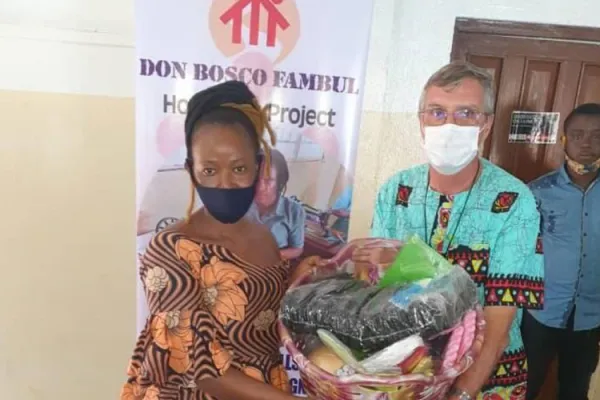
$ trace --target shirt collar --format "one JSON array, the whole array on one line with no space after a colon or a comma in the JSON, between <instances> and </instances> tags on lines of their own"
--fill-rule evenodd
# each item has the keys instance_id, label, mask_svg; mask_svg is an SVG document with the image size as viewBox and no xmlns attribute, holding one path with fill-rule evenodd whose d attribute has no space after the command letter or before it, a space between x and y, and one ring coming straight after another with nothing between
<instances>
[{"instance_id":1,"label":"shirt collar","mask_svg":"<svg viewBox=\"0 0 600 400\"><path fill-rule=\"evenodd\" d=\"M572 180L567 171L567 166L565 162L561 167L557 170L559 178L559 183L574 184ZM600 180L600 172L592 182L593 183L594 183L599 180Z\"/></svg>"},{"instance_id":2,"label":"shirt collar","mask_svg":"<svg viewBox=\"0 0 600 400\"><path fill-rule=\"evenodd\" d=\"M249 212L259 220L273 216L277 216L283 214L284 202L283 195L279 195L276 206L269 212L261 216L259 215L258 207L255 202L253 202L249 211Z\"/></svg>"},{"instance_id":3,"label":"shirt collar","mask_svg":"<svg viewBox=\"0 0 600 400\"><path fill-rule=\"evenodd\" d=\"M570 177L567 172L566 168L567 168L566 164L563 163L559 168L558 170L558 174L560 183L565 183L572 184L572 181Z\"/></svg>"}]
</instances>

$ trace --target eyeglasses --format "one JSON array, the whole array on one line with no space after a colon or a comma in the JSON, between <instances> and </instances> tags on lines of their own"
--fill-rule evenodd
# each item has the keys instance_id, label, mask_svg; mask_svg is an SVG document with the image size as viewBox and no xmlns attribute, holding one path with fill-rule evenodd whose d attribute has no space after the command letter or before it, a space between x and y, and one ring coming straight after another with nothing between
<instances>
[{"instance_id":1,"label":"eyeglasses","mask_svg":"<svg viewBox=\"0 0 600 400\"><path fill-rule=\"evenodd\" d=\"M450 113L444 109L438 108L431 108L420 112L419 114L423 119L424 125L437 126L445 124L448 120L448 116L452 115L455 124L461 126L472 126L477 125L484 121L488 114L469 109L461 109Z\"/></svg>"}]
</instances>

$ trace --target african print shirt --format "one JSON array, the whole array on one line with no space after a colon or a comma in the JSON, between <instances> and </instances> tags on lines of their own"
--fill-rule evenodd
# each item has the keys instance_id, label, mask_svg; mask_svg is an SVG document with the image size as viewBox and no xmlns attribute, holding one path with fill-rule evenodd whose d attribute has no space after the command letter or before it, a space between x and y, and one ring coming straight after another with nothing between
<instances>
[{"instance_id":1,"label":"african print shirt","mask_svg":"<svg viewBox=\"0 0 600 400\"><path fill-rule=\"evenodd\" d=\"M540 218L533 195L526 185L500 168L482 159L482 173L470 192L465 192L452 196L445 196L428 188L428 165L421 165L401 172L392 177L380 190L376 202L371 236L402 240L413 234L417 234L454 264L463 267L477 284L480 302L484 306L513 306L519 309L510 329L509 342L492 376L479 398L492 400L507 399L524 399L527 379L527 364L520 329L523 308L537 309L543 306L543 260L536 248L540 224Z\"/></svg>"}]
</instances>

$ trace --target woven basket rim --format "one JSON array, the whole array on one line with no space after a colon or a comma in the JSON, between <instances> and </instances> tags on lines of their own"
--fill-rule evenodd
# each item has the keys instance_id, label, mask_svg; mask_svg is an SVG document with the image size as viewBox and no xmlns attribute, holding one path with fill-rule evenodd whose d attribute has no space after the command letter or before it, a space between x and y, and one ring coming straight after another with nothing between
<instances>
[{"instance_id":1,"label":"woven basket rim","mask_svg":"<svg viewBox=\"0 0 600 400\"><path fill-rule=\"evenodd\" d=\"M476 330L473 342L462 358L439 374L431 376L420 374L406 374L395 377L387 376L383 377L379 376L357 373L349 376L341 377L331 374L311 362L297 347L293 340L289 331L282 321L280 315L277 322L277 329L284 347L297 365L300 373L309 377L317 377L322 380L330 381L343 386L357 385L362 386L398 386L412 383L436 386L442 383L453 381L471 366L477 354L472 344L483 341L485 323L482 308L479 304L473 309L476 313ZM314 276L312 272L307 272L294 281L289 287L288 291L300 286Z\"/></svg>"}]
</instances>

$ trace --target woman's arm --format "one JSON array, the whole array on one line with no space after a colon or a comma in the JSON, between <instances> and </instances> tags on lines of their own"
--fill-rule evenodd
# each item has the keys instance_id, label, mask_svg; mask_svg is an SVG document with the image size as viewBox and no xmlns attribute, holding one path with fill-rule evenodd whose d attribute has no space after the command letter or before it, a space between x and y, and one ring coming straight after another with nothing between
<instances>
[{"instance_id":1,"label":"woman's arm","mask_svg":"<svg viewBox=\"0 0 600 400\"><path fill-rule=\"evenodd\" d=\"M224 375L215 379L204 379L197 382L198 387L202 390L221 400L289 400L296 399L293 395L284 392L268 384L256 380L247 376L240 371L232 367L228 369Z\"/></svg>"}]
</instances>

